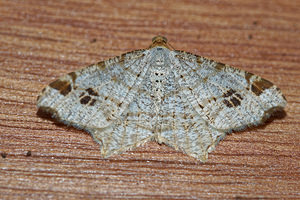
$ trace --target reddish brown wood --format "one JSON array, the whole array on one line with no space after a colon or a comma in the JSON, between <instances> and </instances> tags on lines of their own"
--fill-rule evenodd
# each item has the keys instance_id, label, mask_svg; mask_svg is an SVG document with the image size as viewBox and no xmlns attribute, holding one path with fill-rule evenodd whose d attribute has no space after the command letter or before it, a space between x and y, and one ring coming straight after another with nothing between
<instances>
[{"instance_id":1,"label":"reddish brown wood","mask_svg":"<svg viewBox=\"0 0 300 200\"><path fill-rule=\"evenodd\" d=\"M278 0L266 1L255 0L213 1L206 0L200 1L92 1L73 0L40 1L36 0L20 1L0 1L0 175L0 199L39 199L52 198L56 199L127 198L159 198L176 199L219 198L300 198L299 170L300 166L299 130L300 106L300 1L291 0L285 1ZM101 158L98 146L87 133L55 123L36 115L36 97L43 87L64 74L104 59L132 50L149 47L152 37L159 34L166 36L174 48L209 57L259 75L273 82L281 88L288 101L286 112L268 121L266 125L227 136L209 157L208 163L201 163L166 146L153 143L148 143L138 149L107 159Z\"/></svg>"}]
</instances>

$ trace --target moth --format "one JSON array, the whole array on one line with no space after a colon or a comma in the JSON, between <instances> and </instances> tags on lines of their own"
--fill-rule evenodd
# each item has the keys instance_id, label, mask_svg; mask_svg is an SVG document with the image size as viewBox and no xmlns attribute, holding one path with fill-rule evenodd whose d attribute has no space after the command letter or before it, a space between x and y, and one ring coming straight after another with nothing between
<instances>
[{"instance_id":1,"label":"moth","mask_svg":"<svg viewBox=\"0 0 300 200\"><path fill-rule=\"evenodd\" d=\"M44 88L38 97L37 106L41 111L47 113L60 122L89 132L100 146L103 157L108 157L114 154L118 154L141 145L148 141L153 140L161 144L165 144L198 159L203 162L207 160L208 153L214 150L219 141L228 133L261 124L274 112L283 109L286 104L286 100L279 88L274 85L269 81L253 74L204 57L181 51L175 50L170 46L165 37L159 36L153 38L152 43L147 49L136 50L89 66L61 77Z\"/></svg>"}]
</instances>

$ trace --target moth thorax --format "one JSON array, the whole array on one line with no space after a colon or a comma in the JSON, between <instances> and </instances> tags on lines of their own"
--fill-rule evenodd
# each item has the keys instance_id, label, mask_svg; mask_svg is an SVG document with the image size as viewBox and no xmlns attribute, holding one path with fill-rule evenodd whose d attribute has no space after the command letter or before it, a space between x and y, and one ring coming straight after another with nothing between
<instances>
[{"instance_id":1,"label":"moth thorax","mask_svg":"<svg viewBox=\"0 0 300 200\"><path fill-rule=\"evenodd\" d=\"M154 65L155 64L157 66L161 66L165 64L165 57L164 59L163 55L157 55L155 59Z\"/></svg>"},{"instance_id":2,"label":"moth thorax","mask_svg":"<svg viewBox=\"0 0 300 200\"><path fill-rule=\"evenodd\" d=\"M152 91L152 92L156 98L161 98L164 94L164 87L166 76L166 71L161 68L161 67L153 68L153 69L151 73Z\"/></svg>"}]
</instances>

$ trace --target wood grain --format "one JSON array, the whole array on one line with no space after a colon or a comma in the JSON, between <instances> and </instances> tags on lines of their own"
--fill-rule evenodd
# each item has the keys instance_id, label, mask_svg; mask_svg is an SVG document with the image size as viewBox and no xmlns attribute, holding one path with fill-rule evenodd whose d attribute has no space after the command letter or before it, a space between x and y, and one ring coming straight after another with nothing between
<instances>
[{"instance_id":1,"label":"wood grain","mask_svg":"<svg viewBox=\"0 0 300 200\"><path fill-rule=\"evenodd\" d=\"M208 0L198 1L96 1L66 0L60 1L16 0L8 1L0 0L0 171L0 199L86 199L101 198L105 199L144 198L186 199L215 198L300 198L300 130L300 1L290 0L285 1L277 0L264 1L254 0L212 1ZM145 48L150 45L152 36L165 35L175 49L184 50L235 66L259 75L273 82L281 88L288 101L285 112L272 118L264 126L228 135L210 155L207 163L201 163L192 158L163 145L148 143L138 149L107 159L101 158L99 147L87 133L58 124L50 120L38 117L36 113L36 98L40 90L52 81L64 74L98 61L119 55L130 50Z\"/></svg>"}]
</instances>

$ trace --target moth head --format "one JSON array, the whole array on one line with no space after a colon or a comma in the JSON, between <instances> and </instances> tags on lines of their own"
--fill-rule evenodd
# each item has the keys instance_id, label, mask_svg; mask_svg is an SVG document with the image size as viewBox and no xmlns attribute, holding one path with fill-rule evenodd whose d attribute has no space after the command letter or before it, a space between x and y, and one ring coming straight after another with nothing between
<instances>
[{"instance_id":1,"label":"moth head","mask_svg":"<svg viewBox=\"0 0 300 200\"><path fill-rule=\"evenodd\" d=\"M148 49L149 49L159 46L172 50L174 49L168 44L167 39L166 37L162 36L156 36L152 38L152 43L149 47Z\"/></svg>"},{"instance_id":2,"label":"moth head","mask_svg":"<svg viewBox=\"0 0 300 200\"><path fill-rule=\"evenodd\" d=\"M167 42L167 38L163 36L156 36L152 38L152 42L153 44L156 43L165 43L166 44Z\"/></svg>"}]
</instances>

